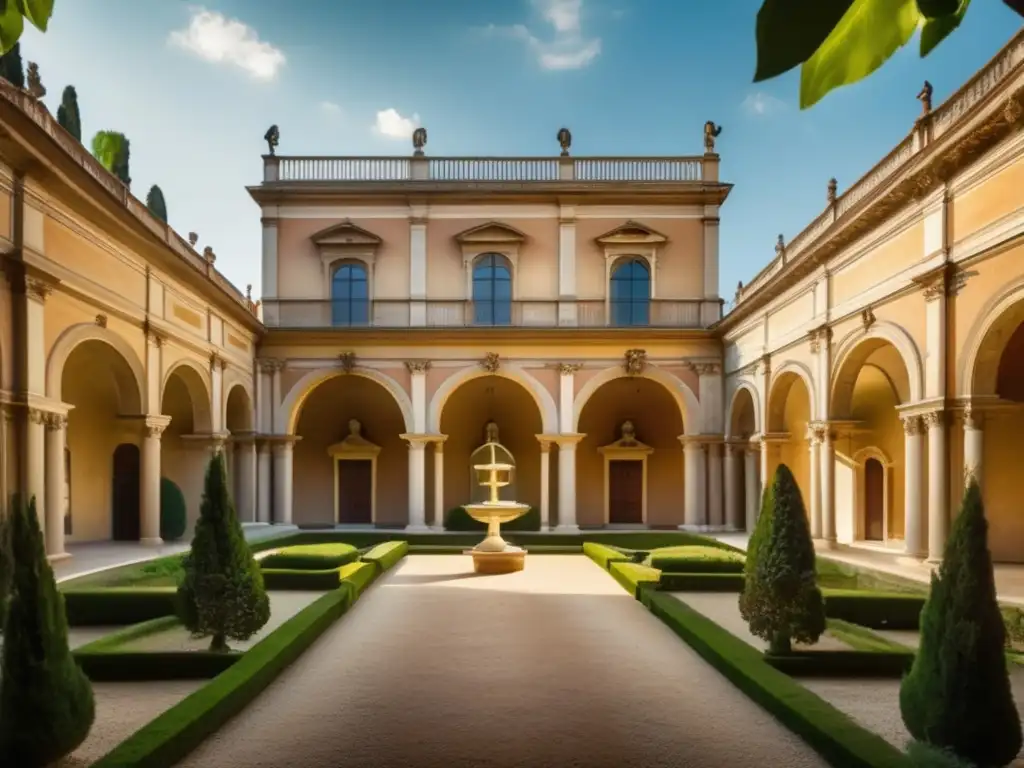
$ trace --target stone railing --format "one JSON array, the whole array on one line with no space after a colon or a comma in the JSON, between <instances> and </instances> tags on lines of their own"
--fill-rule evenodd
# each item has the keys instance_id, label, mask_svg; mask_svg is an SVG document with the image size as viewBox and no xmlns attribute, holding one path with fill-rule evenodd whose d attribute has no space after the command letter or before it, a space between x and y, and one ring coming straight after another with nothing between
<instances>
[{"instance_id":1,"label":"stone railing","mask_svg":"<svg viewBox=\"0 0 1024 768\"><path fill-rule=\"evenodd\" d=\"M685 183L717 180L718 156L585 158L559 157L518 157L498 158L476 157L309 157L264 155L264 182L485 182L563 182L612 183L616 182Z\"/></svg>"},{"instance_id":2,"label":"stone railing","mask_svg":"<svg viewBox=\"0 0 1024 768\"><path fill-rule=\"evenodd\" d=\"M262 303L263 322L269 327L318 329L364 327L395 329L415 327L454 328L471 327L479 328L494 327L552 328L565 327L590 328L631 327L692 329L702 327L700 318L701 300L650 300L646 322L638 322L634 312L633 323L615 322L617 312L604 300L557 301L553 300L515 301L505 305L478 307L471 300L374 300L360 305L321 299L264 299Z\"/></svg>"},{"instance_id":3,"label":"stone railing","mask_svg":"<svg viewBox=\"0 0 1024 768\"><path fill-rule=\"evenodd\" d=\"M996 56L942 104L918 120L912 133L903 140L877 164L832 203L799 234L777 251L776 256L736 296L736 307L748 299L776 275L810 248L826 240L828 231L837 220L853 212L888 181L913 162L918 153L956 126L973 108L1010 78L1020 71L1024 62L1024 30L1018 32Z\"/></svg>"},{"instance_id":4,"label":"stone railing","mask_svg":"<svg viewBox=\"0 0 1024 768\"><path fill-rule=\"evenodd\" d=\"M118 178L112 174L78 141L63 128L50 113L44 104L26 92L12 85L6 80L0 79L0 98L14 106L39 127L66 155L83 169L150 231L175 252L177 256L201 273L252 314L256 316L256 306L252 300L243 294L214 267L212 263L194 250L187 241L175 232L171 227L151 213L143 202L133 196L127 186Z\"/></svg>"}]
</instances>

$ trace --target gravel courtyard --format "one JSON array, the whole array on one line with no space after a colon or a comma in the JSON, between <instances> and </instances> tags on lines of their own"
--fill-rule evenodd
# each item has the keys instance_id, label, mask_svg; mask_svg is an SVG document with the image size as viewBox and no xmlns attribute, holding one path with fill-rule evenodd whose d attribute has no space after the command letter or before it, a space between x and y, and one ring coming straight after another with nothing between
<instances>
[{"instance_id":1,"label":"gravel courtyard","mask_svg":"<svg viewBox=\"0 0 1024 768\"><path fill-rule=\"evenodd\" d=\"M182 765L255 768L288 765L316 768L348 764L371 768L400 767L499 768L518 766L605 766L642 765L646 768L751 765L797 768L827 765L811 749L730 684L587 558L576 555L531 555L524 573L477 578L466 556L413 555L403 561L365 594L350 613L334 626L251 705L185 760Z\"/></svg>"}]
</instances>

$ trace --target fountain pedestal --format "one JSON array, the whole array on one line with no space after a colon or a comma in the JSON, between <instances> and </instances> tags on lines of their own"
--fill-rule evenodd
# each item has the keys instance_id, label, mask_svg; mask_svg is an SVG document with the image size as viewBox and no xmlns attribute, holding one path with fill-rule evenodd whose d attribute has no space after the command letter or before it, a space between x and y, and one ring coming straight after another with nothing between
<instances>
[{"instance_id":1,"label":"fountain pedestal","mask_svg":"<svg viewBox=\"0 0 1024 768\"><path fill-rule=\"evenodd\" d=\"M488 524L487 536L474 548L464 552L472 556L475 572L479 574L500 574L521 571L525 565L526 550L507 543L500 535L500 525L504 522L509 522L525 514L531 508L527 504L499 499L498 489L509 484L509 477L513 468L512 464L498 463L495 456L494 443L490 443L491 449L491 462L473 466L480 479L480 485L490 489L490 497L487 501L462 505L473 519Z\"/></svg>"}]
</instances>

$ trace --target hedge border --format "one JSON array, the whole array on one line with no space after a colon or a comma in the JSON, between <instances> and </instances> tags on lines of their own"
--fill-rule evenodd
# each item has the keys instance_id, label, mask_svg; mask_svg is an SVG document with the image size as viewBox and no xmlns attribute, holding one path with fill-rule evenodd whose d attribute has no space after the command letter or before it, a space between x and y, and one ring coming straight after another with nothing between
<instances>
[{"instance_id":1,"label":"hedge border","mask_svg":"<svg viewBox=\"0 0 1024 768\"><path fill-rule=\"evenodd\" d=\"M293 545L273 549L270 553L259 559L261 570L300 570L319 571L335 569L347 564L358 561L359 557L358 548L344 542L323 542L319 544ZM301 547L325 546L345 546L350 548L346 551L329 554L319 554L297 551Z\"/></svg>"},{"instance_id":2,"label":"hedge border","mask_svg":"<svg viewBox=\"0 0 1024 768\"><path fill-rule=\"evenodd\" d=\"M655 589L662 573L654 568L636 563L620 561L611 561L607 570L626 590L636 598L640 600L641 592L645 589Z\"/></svg>"},{"instance_id":3,"label":"hedge border","mask_svg":"<svg viewBox=\"0 0 1024 768\"><path fill-rule=\"evenodd\" d=\"M93 768L160 768L177 763L240 711L262 691L329 627L345 613L352 603L352 589L339 588L324 595L295 615L242 655L237 661L207 684L158 716L93 764Z\"/></svg>"},{"instance_id":4,"label":"hedge border","mask_svg":"<svg viewBox=\"0 0 1024 768\"><path fill-rule=\"evenodd\" d=\"M178 617L173 615L156 618L122 628L75 649L73 653L96 653L108 651L121 646L130 641L173 627L180 623Z\"/></svg>"},{"instance_id":5,"label":"hedge border","mask_svg":"<svg viewBox=\"0 0 1024 768\"><path fill-rule=\"evenodd\" d=\"M796 650L787 655L774 655L766 653L763 659L772 667L793 677L816 677L866 679L875 678L892 678L899 679L911 669L915 655L913 651L901 650L850 650Z\"/></svg>"},{"instance_id":6,"label":"hedge border","mask_svg":"<svg viewBox=\"0 0 1024 768\"><path fill-rule=\"evenodd\" d=\"M880 736L858 725L845 714L767 662L764 655L671 595L644 589L641 593L645 605L700 655L749 697L769 712L837 768L908 768L912 765L906 756Z\"/></svg>"},{"instance_id":7,"label":"hedge border","mask_svg":"<svg viewBox=\"0 0 1024 768\"><path fill-rule=\"evenodd\" d=\"M706 572L690 573L668 572L663 571L659 583L659 589L668 592L676 591L681 592L721 592L738 593L743 591L745 580L744 573L712 573Z\"/></svg>"},{"instance_id":8,"label":"hedge border","mask_svg":"<svg viewBox=\"0 0 1024 768\"><path fill-rule=\"evenodd\" d=\"M319 570L297 569L282 569L270 568L262 570L265 589L283 591L330 591L339 588L342 584L342 578L341 571L354 563L348 563L335 568Z\"/></svg>"},{"instance_id":9,"label":"hedge border","mask_svg":"<svg viewBox=\"0 0 1024 768\"><path fill-rule=\"evenodd\" d=\"M177 614L177 587L97 587L86 589L70 589L61 591L64 601L66 615L69 626L101 626L132 625Z\"/></svg>"},{"instance_id":10,"label":"hedge border","mask_svg":"<svg viewBox=\"0 0 1024 768\"><path fill-rule=\"evenodd\" d=\"M92 682L154 682L159 681L213 679L230 668L244 657L244 653L239 651L220 652L204 651L111 651L85 652L80 650L72 653L75 659Z\"/></svg>"},{"instance_id":11,"label":"hedge border","mask_svg":"<svg viewBox=\"0 0 1024 768\"><path fill-rule=\"evenodd\" d=\"M919 617L928 596L899 593L822 588L826 612L829 618L840 619L859 626L876 629L919 629Z\"/></svg>"}]
</instances>

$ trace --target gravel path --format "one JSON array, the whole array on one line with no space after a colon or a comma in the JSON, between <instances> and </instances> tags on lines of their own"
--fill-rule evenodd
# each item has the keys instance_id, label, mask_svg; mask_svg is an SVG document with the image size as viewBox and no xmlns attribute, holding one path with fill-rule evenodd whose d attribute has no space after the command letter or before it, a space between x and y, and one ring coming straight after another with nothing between
<instances>
[{"instance_id":1,"label":"gravel path","mask_svg":"<svg viewBox=\"0 0 1024 768\"><path fill-rule=\"evenodd\" d=\"M753 765L798 768L827 765L811 749L731 685L595 565L582 556L534 555L520 574L474 577L468 556L408 556L253 703L191 755L182 765L257 768L274 766L394 768L500 768L517 766L686 768Z\"/></svg>"}]
</instances>

